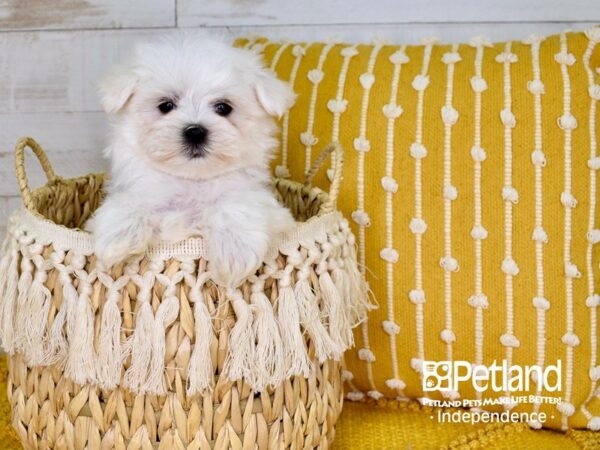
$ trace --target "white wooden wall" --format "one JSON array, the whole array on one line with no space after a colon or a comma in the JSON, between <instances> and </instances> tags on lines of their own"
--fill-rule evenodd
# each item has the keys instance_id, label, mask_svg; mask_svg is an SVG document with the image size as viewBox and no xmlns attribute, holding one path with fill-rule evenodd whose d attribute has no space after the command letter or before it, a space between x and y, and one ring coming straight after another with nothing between
<instances>
[{"instance_id":1,"label":"white wooden wall","mask_svg":"<svg viewBox=\"0 0 600 450\"><path fill-rule=\"evenodd\" d=\"M26 134L35 137L48 152L58 174L68 176L106 169L106 164L100 155L107 138L107 126L95 92L95 84L111 65L125 58L134 41L183 28L209 27L233 36L251 33L275 37L311 40L335 36L353 42L367 41L381 36L393 42L415 43L422 37L434 35L448 42L465 40L474 35L484 34L493 39L521 38L533 33L546 34L568 29L583 29L600 22L600 0L254 0L0 0L0 147L0 239L4 234L7 214L20 203L14 178L12 149L16 139ZM42 183L41 171L32 162L30 171L32 184Z\"/></svg>"}]
</instances>

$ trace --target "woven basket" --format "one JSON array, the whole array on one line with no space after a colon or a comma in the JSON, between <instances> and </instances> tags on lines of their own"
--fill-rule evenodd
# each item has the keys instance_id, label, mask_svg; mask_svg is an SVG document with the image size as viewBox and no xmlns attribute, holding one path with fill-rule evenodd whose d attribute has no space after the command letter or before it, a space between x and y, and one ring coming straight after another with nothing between
<instances>
[{"instance_id":1,"label":"woven basket","mask_svg":"<svg viewBox=\"0 0 600 450\"><path fill-rule=\"evenodd\" d=\"M354 239L347 222L334 207L342 175L343 157L341 146L332 143L323 151L303 184L284 179L274 179L275 191L299 221L294 232L277 237L261 269L236 289L224 289L210 281L201 238L175 243L161 242L145 254L105 271L96 266L91 235L80 229L102 200L103 174L92 174L68 180L56 176L44 152L34 140L24 137L16 146L16 172L25 208L12 215L0 262L0 334L3 349L9 354L8 392L16 430L25 448L124 449L217 449L328 448L343 401L341 360L344 350L353 345L352 327L361 321L370 305L356 263ZM23 157L28 146L36 154L47 176L49 183L32 192L28 186ZM311 186L311 178L332 152L334 173L329 194Z\"/></svg>"}]
</instances>

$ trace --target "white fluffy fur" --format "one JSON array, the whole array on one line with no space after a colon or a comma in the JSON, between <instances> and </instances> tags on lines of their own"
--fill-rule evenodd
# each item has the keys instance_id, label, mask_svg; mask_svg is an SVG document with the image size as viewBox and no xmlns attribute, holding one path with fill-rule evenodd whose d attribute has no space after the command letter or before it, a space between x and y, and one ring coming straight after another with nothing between
<instances>
[{"instance_id":1,"label":"white fluffy fur","mask_svg":"<svg viewBox=\"0 0 600 450\"><path fill-rule=\"evenodd\" d=\"M171 37L139 46L130 65L112 76L101 86L102 104L114 121L115 137L105 153L111 160L111 177L107 187L107 196L86 227L95 234L97 256L107 267L121 262L131 255L143 253L154 239L175 241L201 235L207 244L209 268L215 280L223 285L236 286L263 262L271 238L295 225L290 213L276 201L269 187L269 162L277 145L275 117L284 114L294 101L293 90L263 66L258 56L251 52L234 48L214 38L189 36ZM192 158L186 153L181 131L192 124L202 124L209 132L205 156ZM224 98L234 107L226 118L215 113L213 103ZM176 103L176 109L164 115L157 107L166 98Z\"/></svg>"}]
</instances>

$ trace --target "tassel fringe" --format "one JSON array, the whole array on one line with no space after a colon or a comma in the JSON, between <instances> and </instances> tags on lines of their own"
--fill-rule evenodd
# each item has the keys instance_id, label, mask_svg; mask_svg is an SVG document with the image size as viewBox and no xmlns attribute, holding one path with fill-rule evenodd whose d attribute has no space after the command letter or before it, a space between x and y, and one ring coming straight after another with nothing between
<instances>
[{"instance_id":1,"label":"tassel fringe","mask_svg":"<svg viewBox=\"0 0 600 450\"><path fill-rule=\"evenodd\" d=\"M345 348L351 348L354 344L354 339L352 331L352 321L351 316L353 311L350 307L352 304L350 286L346 272L339 267L336 262L332 271L332 279L340 297L341 302L341 306L338 305L339 309L338 311L341 315L340 324L339 326Z\"/></svg>"},{"instance_id":2,"label":"tassel fringe","mask_svg":"<svg viewBox=\"0 0 600 450\"><path fill-rule=\"evenodd\" d=\"M18 291L16 307L16 315L15 322L16 326L14 330L13 338L14 348L18 353L23 353L25 349L25 331L29 326L30 321L28 303L29 290L30 290L33 280L33 264L31 260L23 255L20 266L21 274L19 278L17 287Z\"/></svg>"},{"instance_id":3,"label":"tassel fringe","mask_svg":"<svg viewBox=\"0 0 600 450\"><path fill-rule=\"evenodd\" d=\"M343 301L328 271L323 269L319 275L319 285L324 304L328 314L330 336L335 343L343 349L350 348L353 344L353 339L349 324L345 313Z\"/></svg>"},{"instance_id":4,"label":"tassel fringe","mask_svg":"<svg viewBox=\"0 0 600 450\"><path fill-rule=\"evenodd\" d=\"M291 283L291 278L289 273L285 273L283 277L279 282L278 316L285 356L286 377L297 376L308 377L311 366L303 336L300 327L300 321L298 307Z\"/></svg>"},{"instance_id":5,"label":"tassel fringe","mask_svg":"<svg viewBox=\"0 0 600 450\"><path fill-rule=\"evenodd\" d=\"M46 344L49 338L46 333L49 312L51 304L51 294L48 288L44 284L47 279L47 273L43 270L39 270L35 275L28 296L29 312L29 318L27 325L24 329L25 335L23 345L23 351L26 356L27 364L33 367L40 365L49 357L47 346Z\"/></svg>"},{"instance_id":6,"label":"tassel fringe","mask_svg":"<svg viewBox=\"0 0 600 450\"><path fill-rule=\"evenodd\" d=\"M77 304L77 293L71 283L69 275L66 271L62 271L59 276L62 287L62 304L55 318L51 328L46 357L42 363L44 365L56 364L63 369L67 361L68 348L66 335L68 335L68 324L72 322L72 312Z\"/></svg>"},{"instance_id":7,"label":"tassel fringe","mask_svg":"<svg viewBox=\"0 0 600 450\"><path fill-rule=\"evenodd\" d=\"M68 357L65 369L66 375L78 384L85 384L89 382L95 383L96 379L96 364L93 339L94 339L94 314L91 303L91 297L92 289L91 282L95 280L95 275L91 274L91 279L80 279L81 284L79 296L72 284L68 289L69 295L74 297L70 301L75 303L75 307L71 309L68 318L68 340L69 346L68 353Z\"/></svg>"},{"instance_id":8,"label":"tassel fringe","mask_svg":"<svg viewBox=\"0 0 600 450\"><path fill-rule=\"evenodd\" d=\"M166 335L166 328L175 321L179 313L179 299L171 293L166 293L167 297L163 299L156 313L152 342L152 355L150 363L148 378L143 388L144 392L160 395L164 395L166 391L164 375L165 369Z\"/></svg>"},{"instance_id":9,"label":"tassel fringe","mask_svg":"<svg viewBox=\"0 0 600 450\"><path fill-rule=\"evenodd\" d=\"M236 323L231 331L228 352L224 365L224 373L227 378L232 381L243 379L252 386L256 386L253 368L255 360L255 338L252 325L253 321L251 308L244 299L240 291L229 288L227 291L227 296L231 303L236 316Z\"/></svg>"},{"instance_id":10,"label":"tassel fringe","mask_svg":"<svg viewBox=\"0 0 600 450\"><path fill-rule=\"evenodd\" d=\"M255 389L261 391L268 386L276 386L284 379L286 370L284 364L284 353L285 349L279 327L271 304L264 293L264 281L258 279L252 286L251 302L255 310L255 316L253 325L257 343L256 348L256 363L257 377Z\"/></svg>"},{"instance_id":11,"label":"tassel fringe","mask_svg":"<svg viewBox=\"0 0 600 450\"><path fill-rule=\"evenodd\" d=\"M133 392L163 396L167 391L166 375L167 331L180 313L179 284L189 287L189 298L193 305L193 346L187 369L186 390L188 395L204 394L215 387L215 369L210 347L214 342L213 318L209 308L212 290L203 288L211 274L202 269L205 265L192 259L168 267L176 270L166 273L164 262L160 257L149 261L142 276L139 261L126 265L123 276L115 280L96 266L87 272L88 256L55 248L46 260L47 246L37 243L27 233L11 230L1 247L0 272L0 335L3 349L9 354L22 353L28 366L57 365L77 384L96 384L105 390L112 390L121 384ZM226 297L235 315L235 322L230 331L222 376L233 381L244 380L255 393L279 385L283 380L295 376L309 377L314 359L320 363L333 359L340 360L345 350L354 344L352 328L365 319L368 310L375 306L370 303L368 287L358 269L350 230L342 225L332 232L322 231L312 240L281 249L287 264L282 271L279 260L269 260L259 274L249 278L250 295L237 289L226 289ZM129 281L137 286L135 328L127 341L122 341L123 309L122 303ZM165 287L163 297L154 314L152 296L157 283ZM97 299L102 285L106 288L105 299ZM278 295L276 300L267 297L269 290ZM128 357L129 366L123 375L123 365ZM49 288L48 278L59 283ZM315 352L309 356L307 340ZM265 280L270 286L265 294Z\"/></svg>"},{"instance_id":12,"label":"tassel fringe","mask_svg":"<svg viewBox=\"0 0 600 450\"><path fill-rule=\"evenodd\" d=\"M2 243L0 250L0 298L3 298L8 280L8 269L13 258L12 245L12 237L9 232Z\"/></svg>"},{"instance_id":13,"label":"tassel fringe","mask_svg":"<svg viewBox=\"0 0 600 450\"><path fill-rule=\"evenodd\" d=\"M134 281L140 288L138 295L138 300L141 304L137 314L136 322L136 326L132 336L128 340L126 346L126 353L131 355L131 364L125 373L124 380L125 386L132 391L141 393L148 376L148 372L152 354L152 349L150 345L153 335L154 319L152 309L150 302L151 298L151 291L154 281L154 277L151 272L147 272L144 277L138 276L133 277Z\"/></svg>"},{"instance_id":14,"label":"tassel fringe","mask_svg":"<svg viewBox=\"0 0 600 450\"><path fill-rule=\"evenodd\" d=\"M192 395L199 394L212 389L214 384L213 377L214 370L212 364L210 345L212 337L212 322L210 313L198 288L191 290L190 296L194 304L195 337L194 348L192 352L188 368L186 391L188 395Z\"/></svg>"},{"instance_id":15,"label":"tassel fringe","mask_svg":"<svg viewBox=\"0 0 600 450\"><path fill-rule=\"evenodd\" d=\"M16 241L12 238L9 233L3 245L3 256L0 265L0 301L0 338L2 342L2 347L5 352L9 354L14 354L15 346L14 322L16 313L16 302L18 294L19 266L19 254Z\"/></svg>"},{"instance_id":16,"label":"tassel fringe","mask_svg":"<svg viewBox=\"0 0 600 450\"><path fill-rule=\"evenodd\" d=\"M313 291L308 281L308 267L299 271L299 278L295 285L294 292L298 306L301 323L309 335L315 347L315 351L318 361L322 363L329 359L339 360L343 352L340 346L335 343L331 338L325 326L322 322L321 314L316 296Z\"/></svg>"},{"instance_id":17,"label":"tassel fringe","mask_svg":"<svg viewBox=\"0 0 600 450\"><path fill-rule=\"evenodd\" d=\"M129 280L128 276L122 276L113 283L111 279L107 275L100 273L99 277L104 285L108 287L107 300L103 309L100 326L100 332L98 350L98 384L105 389L114 389L120 382L123 357L123 351L121 343L121 331L122 319L119 306L119 302L121 295L120 291L124 288Z\"/></svg>"},{"instance_id":18,"label":"tassel fringe","mask_svg":"<svg viewBox=\"0 0 600 450\"><path fill-rule=\"evenodd\" d=\"M369 311L377 309L378 305L370 302L370 292L367 284L363 276L354 262L350 263L345 259L343 272L346 274L349 284L350 298L349 296L351 319L351 326L354 327L365 321Z\"/></svg>"}]
</instances>

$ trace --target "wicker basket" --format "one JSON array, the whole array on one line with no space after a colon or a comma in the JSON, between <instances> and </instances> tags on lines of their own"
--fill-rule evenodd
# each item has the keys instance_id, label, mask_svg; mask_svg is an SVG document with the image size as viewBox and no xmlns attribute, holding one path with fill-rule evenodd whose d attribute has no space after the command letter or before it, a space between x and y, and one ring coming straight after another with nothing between
<instances>
[{"instance_id":1,"label":"wicker basket","mask_svg":"<svg viewBox=\"0 0 600 450\"><path fill-rule=\"evenodd\" d=\"M31 138L23 138L16 146L16 172L25 207L12 215L0 265L0 334L3 349L9 354L8 393L13 413L13 424L25 448L124 449L218 449L325 448L331 443L343 400L341 361L343 351L353 345L352 327L362 319L370 305L356 265L354 238L345 219L334 209L344 163L342 149L335 143L327 147L311 169L304 184L278 178L274 182L277 193L299 221L296 230L277 239L260 270L235 290L214 285L208 273L201 239L159 244L142 256L104 271L96 266L91 235L80 229L102 200L103 174L91 174L73 179L57 178L41 148ZM49 182L33 192L29 189L24 167L24 153L28 146L38 156ZM309 185L315 172L332 151L334 174L329 194Z\"/></svg>"}]
</instances>

